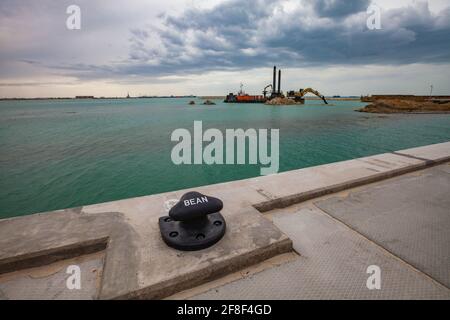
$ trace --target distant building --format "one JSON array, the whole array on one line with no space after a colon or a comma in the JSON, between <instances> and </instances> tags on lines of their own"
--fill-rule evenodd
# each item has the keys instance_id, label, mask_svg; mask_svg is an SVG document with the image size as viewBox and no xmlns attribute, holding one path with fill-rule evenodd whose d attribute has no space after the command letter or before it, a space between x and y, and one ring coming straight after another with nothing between
<instances>
[{"instance_id":1,"label":"distant building","mask_svg":"<svg viewBox=\"0 0 450 320\"><path fill-rule=\"evenodd\" d=\"M93 99L96 97L92 96L77 96L74 98L79 99Z\"/></svg>"}]
</instances>

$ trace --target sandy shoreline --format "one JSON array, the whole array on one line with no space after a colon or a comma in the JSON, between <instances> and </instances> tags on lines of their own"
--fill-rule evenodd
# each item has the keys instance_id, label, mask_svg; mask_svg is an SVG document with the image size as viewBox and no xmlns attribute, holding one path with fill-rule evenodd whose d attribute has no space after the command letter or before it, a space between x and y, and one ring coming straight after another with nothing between
<instances>
[{"instance_id":1,"label":"sandy shoreline","mask_svg":"<svg viewBox=\"0 0 450 320\"><path fill-rule=\"evenodd\" d=\"M400 114L450 114L450 102L442 103L438 103L431 101L417 101L413 100L393 99L387 99L385 100L377 100L356 111L369 113Z\"/></svg>"}]
</instances>

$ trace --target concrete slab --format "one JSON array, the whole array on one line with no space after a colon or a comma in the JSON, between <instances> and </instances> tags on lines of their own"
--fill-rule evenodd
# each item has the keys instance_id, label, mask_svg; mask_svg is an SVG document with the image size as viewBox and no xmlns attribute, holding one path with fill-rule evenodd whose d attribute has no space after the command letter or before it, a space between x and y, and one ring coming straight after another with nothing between
<instances>
[{"instance_id":1,"label":"concrete slab","mask_svg":"<svg viewBox=\"0 0 450 320\"><path fill-rule=\"evenodd\" d=\"M443 143L435 144L432 145L421 147L402 150L396 152L397 154L401 154L422 159L425 159L433 161L438 162L450 161L450 142Z\"/></svg>"},{"instance_id":2,"label":"concrete slab","mask_svg":"<svg viewBox=\"0 0 450 320\"><path fill-rule=\"evenodd\" d=\"M450 288L450 174L448 170L449 164L439 166L385 181L372 186L368 186L359 191L351 192L345 197L334 197L314 203L324 211L348 225L352 228L438 281Z\"/></svg>"},{"instance_id":3,"label":"concrete slab","mask_svg":"<svg viewBox=\"0 0 450 320\"><path fill-rule=\"evenodd\" d=\"M372 182L379 181L391 177L423 168L427 165L425 161L387 153L378 155L324 165L281 173L273 176L267 176L256 179L252 179L252 188L256 189L262 194L271 195L266 197L266 201L254 204L259 211L264 212L278 208L282 208L307 200Z\"/></svg>"},{"instance_id":4,"label":"concrete slab","mask_svg":"<svg viewBox=\"0 0 450 320\"><path fill-rule=\"evenodd\" d=\"M195 295L192 299L339 299L450 299L450 290L437 283L425 275L415 270L383 249L327 215L316 207L300 207L282 209L273 215L274 223L293 240L295 250L302 253L296 261L290 262L222 286L217 287L201 294ZM368 277L367 268L371 265L378 265L381 270L381 290L369 290L366 285Z\"/></svg>"},{"instance_id":5,"label":"concrete slab","mask_svg":"<svg viewBox=\"0 0 450 320\"><path fill-rule=\"evenodd\" d=\"M270 258L259 263L243 269L225 276L196 287L186 290L180 292L166 298L164 300L181 300L188 299L192 297L205 292L213 288L219 287L232 282L250 277L265 270L266 270L297 260L299 256L296 252L293 251L288 253L283 254Z\"/></svg>"},{"instance_id":6,"label":"concrete slab","mask_svg":"<svg viewBox=\"0 0 450 320\"><path fill-rule=\"evenodd\" d=\"M136 271L139 251L132 249L138 245L139 236L126 222L123 214L116 212L104 212L97 215L88 215L82 212L81 208L75 208L55 212L38 214L16 218L0 220L0 274L40 266L90 253L106 250L105 265L101 290L105 290L105 285L109 288L119 288L126 291L131 290L137 286ZM103 297L101 291L99 297Z\"/></svg>"},{"instance_id":7,"label":"concrete slab","mask_svg":"<svg viewBox=\"0 0 450 320\"><path fill-rule=\"evenodd\" d=\"M103 265L104 253L96 253L75 258L56 262L45 266L28 269L0 275L0 299L11 300L91 300L97 299L100 287ZM80 288L67 288L67 280L73 275L73 271L68 269L69 266L76 266L80 268Z\"/></svg>"}]
</instances>

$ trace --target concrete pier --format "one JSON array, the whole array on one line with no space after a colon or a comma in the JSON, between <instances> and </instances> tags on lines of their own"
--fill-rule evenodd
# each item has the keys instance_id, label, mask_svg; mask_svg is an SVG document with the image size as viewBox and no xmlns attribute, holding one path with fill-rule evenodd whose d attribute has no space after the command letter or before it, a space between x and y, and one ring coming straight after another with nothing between
<instances>
[{"instance_id":1,"label":"concrete pier","mask_svg":"<svg viewBox=\"0 0 450 320\"><path fill-rule=\"evenodd\" d=\"M236 298L241 299L264 298L370 298L450 298L450 246L450 204L447 199L450 189L450 142L443 143L281 173L273 175L195 188L199 192L219 198L225 203L222 213L227 222L227 233L214 247L194 252L182 252L167 247L159 235L158 218L167 214L166 202L179 197L191 189L0 220L0 299L36 298L53 299L112 299L135 298L143 299L176 298ZM385 287L380 290L369 290L366 286L366 267L373 264L381 267ZM65 271L69 265L80 266L82 289L67 289L66 280L71 274Z\"/></svg>"}]
</instances>

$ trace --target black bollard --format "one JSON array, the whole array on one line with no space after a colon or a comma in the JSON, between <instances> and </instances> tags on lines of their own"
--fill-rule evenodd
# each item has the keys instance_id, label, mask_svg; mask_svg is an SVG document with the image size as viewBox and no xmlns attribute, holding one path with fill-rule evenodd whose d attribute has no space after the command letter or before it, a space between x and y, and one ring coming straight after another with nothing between
<instances>
[{"instance_id":1,"label":"black bollard","mask_svg":"<svg viewBox=\"0 0 450 320\"><path fill-rule=\"evenodd\" d=\"M198 192L188 192L182 196L179 202L170 209L169 216L159 217L159 225L162 237L165 243L169 246L176 249L184 251L192 251L204 249L210 247L221 239L225 233L226 228L226 224L224 219L220 212L223 208L223 204L221 200L213 197L204 195Z\"/></svg>"}]
</instances>

